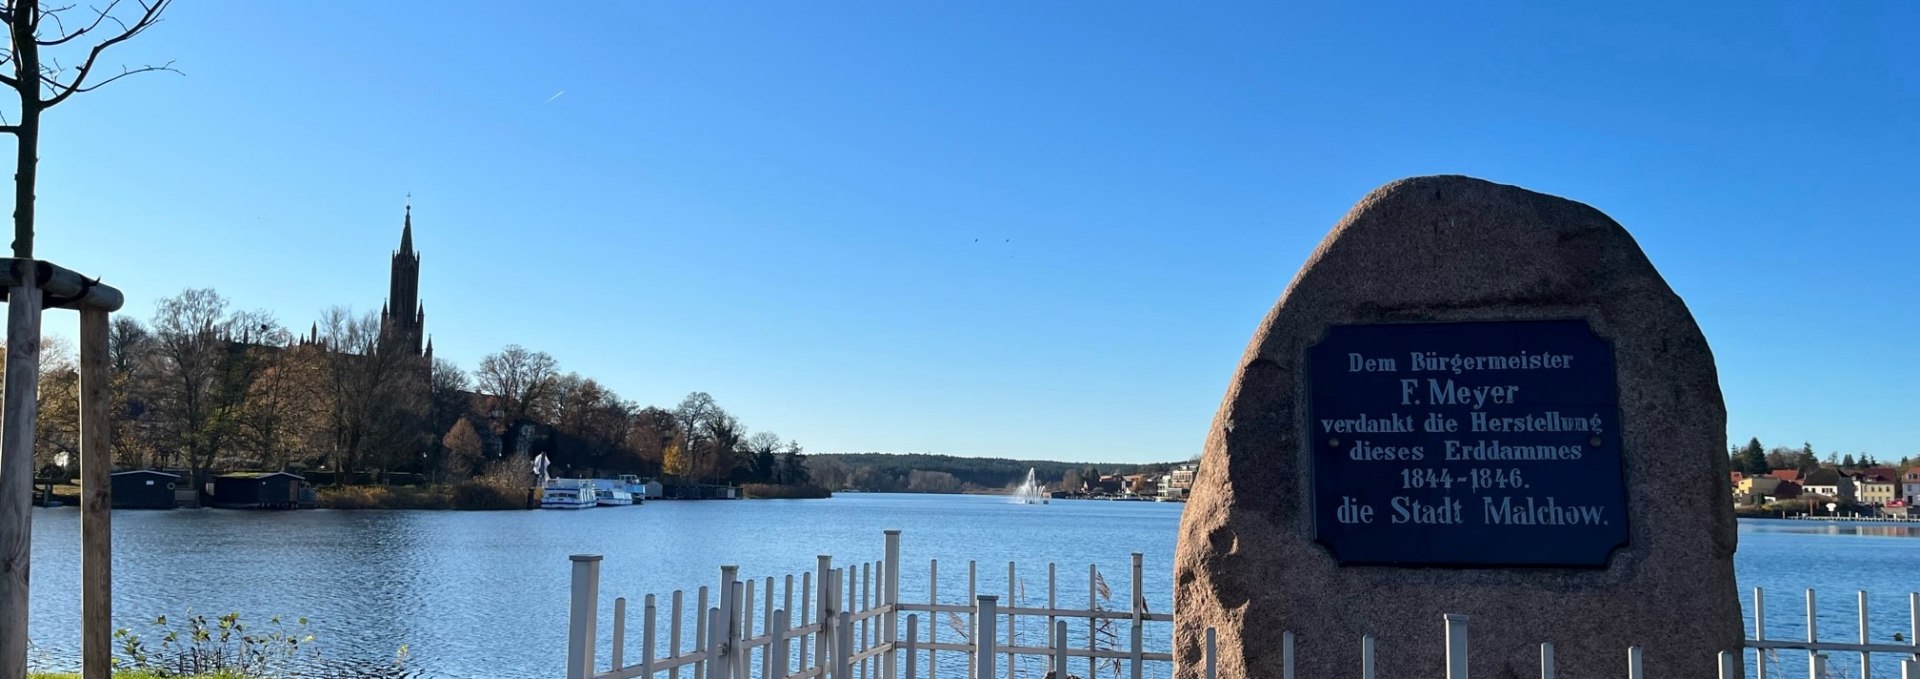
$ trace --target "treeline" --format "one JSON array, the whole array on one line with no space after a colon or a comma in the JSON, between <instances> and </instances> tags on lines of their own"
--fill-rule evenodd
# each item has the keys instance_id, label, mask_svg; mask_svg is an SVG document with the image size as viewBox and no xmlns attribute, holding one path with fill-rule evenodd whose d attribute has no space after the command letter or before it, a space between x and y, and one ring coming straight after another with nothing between
<instances>
[{"instance_id":1,"label":"treeline","mask_svg":"<svg viewBox=\"0 0 1920 679\"><path fill-rule=\"evenodd\" d=\"M108 354L114 418L112 448L115 466L185 468L200 478L227 470L325 470L338 482L382 480L401 475L441 482L479 477L524 484L531 475L530 457L547 454L553 474L637 473L700 482L808 483L802 445L769 432L752 432L706 393L694 392L672 409L638 405L589 377L562 370L549 354L511 345L483 359L471 373L419 349L418 338L395 337L378 313L329 308L305 333L292 332L267 311L240 311L211 289L191 289L159 302L150 320L118 315L110 326ZM42 344L35 466L50 477L70 470L78 449L78 371L71 342L55 336Z\"/></svg>"},{"instance_id":2,"label":"treeline","mask_svg":"<svg viewBox=\"0 0 1920 679\"><path fill-rule=\"evenodd\" d=\"M953 493L1014 487L1024 482L1029 470L1033 470L1038 483L1055 490L1078 489L1082 480L1093 480L1103 475L1163 472L1171 469L1174 463L1134 464L1098 464L995 458L973 458L931 454L850 453L813 455L808 462L816 482L830 489L848 489L871 492L910 492Z\"/></svg>"},{"instance_id":3,"label":"treeline","mask_svg":"<svg viewBox=\"0 0 1920 679\"><path fill-rule=\"evenodd\" d=\"M1884 461L1864 452L1859 455L1830 452L1823 458L1817 455L1812 444L1804 442L1800 448L1784 447L1766 447L1755 437L1744 445L1731 446L1729 452L1732 471L1753 474L1765 474L1772 470L1793 469L1805 473L1824 467L1847 471L1889 466L1902 471L1914 466L1918 462L1912 457L1903 457L1895 461Z\"/></svg>"}]
</instances>

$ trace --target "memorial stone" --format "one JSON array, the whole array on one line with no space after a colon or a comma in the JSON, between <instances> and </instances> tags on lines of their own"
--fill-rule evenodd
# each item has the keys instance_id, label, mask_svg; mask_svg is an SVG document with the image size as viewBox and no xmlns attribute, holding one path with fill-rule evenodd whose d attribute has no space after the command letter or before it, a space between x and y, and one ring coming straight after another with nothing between
<instances>
[{"instance_id":1,"label":"memorial stone","mask_svg":"<svg viewBox=\"0 0 1920 679\"><path fill-rule=\"evenodd\" d=\"M1688 311L1622 227L1595 209L1572 201L1465 177L1437 176L1396 181L1369 194L1326 236L1256 332L1214 420L1181 528L1176 565L1176 653L1181 678L1196 676L1205 628L1216 628L1222 676L1281 677L1282 634L1293 633L1298 676L1359 676L1362 636L1373 636L1378 676L1441 676L1444 668L1444 614L1467 615L1473 677L1538 677L1540 643L1555 643L1559 677L1620 676L1629 646L1640 646L1649 676L1715 677L1717 652L1739 648L1742 635L1732 564L1736 536L1728 490L1724 408L1710 350Z\"/></svg>"}]
</instances>

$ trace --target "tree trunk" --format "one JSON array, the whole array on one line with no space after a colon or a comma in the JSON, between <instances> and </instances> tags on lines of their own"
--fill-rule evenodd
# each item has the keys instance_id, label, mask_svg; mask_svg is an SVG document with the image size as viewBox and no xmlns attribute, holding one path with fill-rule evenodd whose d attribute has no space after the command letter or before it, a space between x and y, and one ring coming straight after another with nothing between
<instances>
[{"instance_id":1,"label":"tree trunk","mask_svg":"<svg viewBox=\"0 0 1920 679\"><path fill-rule=\"evenodd\" d=\"M38 46L31 26L38 11L37 3L14 3L14 15L11 28L13 56L17 62L15 72L19 81L20 119L17 125L16 185L13 252L16 258L32 259L33 249L38 136L41 113Z\"/></svg>"}]
</instances>

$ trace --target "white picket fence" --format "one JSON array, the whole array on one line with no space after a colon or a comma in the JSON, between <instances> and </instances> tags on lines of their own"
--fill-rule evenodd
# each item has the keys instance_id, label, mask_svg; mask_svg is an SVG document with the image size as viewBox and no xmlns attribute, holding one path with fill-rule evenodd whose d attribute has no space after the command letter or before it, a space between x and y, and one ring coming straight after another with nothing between
<instances>
[{"instance_id":1,"label":"white picket fence","mask_svg":"<svg viewBox=\"0 0 1920 679\"><path fill-rule=\"evenodd\" d=\"M1872 634L1867 591L1856 592L1857 642L1819 641L1818 610L1815 590L1806 589L1804 595L1805 635L1803 640L1769 639L1767 634L1766 594L1764 589L1755 587L1752 592L1752 636L1745 641L1746 648L1754 651L1752 657L1755 679L1766 679L1789 674L1780 668L1780 651L1806 652L1805 667L1809 679L1832 679L1845 676L1856 676L1862 679L1873 679L1874 654L1890 654L1901 679L1920 679L1920 593L1908 592L1908 629L1903 643L1874 643ZM1833 653L1857 654L1858 674L1835 670L1829 656Z\"/></svg>"},{"instance_id":2,"label":"white picket fence","mask_svg":"<svg viewBox=\"0 0 1920 679\"><path fill-rule=\"evenodd\" d=\"M1146 648L1148 625L1172 625L1172 613L1150 613L1142 584L1143 555L1132 554L1129 604L1122 610L1101 605L1112 593L1099 569L1089 565L1086 608L1060 607L1057 567L1048 564L1044 607L1023 606L1016 564L1009 563L1007 604L978 590L976 564L967 562L966 605L939 601L939 562L928 562L927 603L904 602L900 595L900 532L885 531L884 560L835 567L830 556L820 556L816 572L742 581L735 566L722 566L719 588L698 587L688 611L686 591L676 590L667 597L663 631L661 600L651 593L642 600L638 662L629 662L628 599L614 598L610 657L604 666L598 661L599 555L574 555L566 678L570 679L811 679L937 679L943 668L967 679L1017 679L1024 669L1034 679L1075 676L1143 679L1148 665L1165 664L1171 676L1172 650ZM1744 642L1751 655L1754 679L1787 675L1778 665L1780 651L1805 651L1808 679L1838 679L1852 673L1832 671L1829 653L1857 653L1861 679L1873 679L1872 654L1895 654L1900 679L1920 679L1920 594L1909 594L1911 629L1907 644L1871 643L1866 592L1859 593L1859 643L1818 641L1814 592L1806 591L1806 640L1767 639L1765 627L1765 593L1753 590L1754 636ZM1468 617L1445 614L1445 679L1468 679ZM1742 678L1744 651L1717 654L1720 679ZM1375 638L1360 637L1360 679L1375 679ZM1216 679L1215 631L1205 631L1200 677ZM1282 679L1295 679L1293 632L1282 633ZM1624 650L1627 679L1646 679L1638 645ZM1556 672L1553 643L1540 645L1540 679L1554 679ZM938 621L945 614L956 638L942 641ZM1044 645L1022 645L1021 632L1042 637ZM1079 645L1074 645L1069 623L1079 626Z\"/></svg>"},{"instance_id":3,"label":"white picket fence","mask_svg":"<svg viewBox=\"0 0 1920 679\"><path fill-rule=\"evenodd\" d=\"M810 679L937 679L944 668L951 674L964 662L966 678L1011 677L1043 660L1044 670L1035 668L1034 679L1050 670L1067 677L1069 659L1079 660L1087 678L1101 670L1141 679L1148 663L1172 664L1171 649L1146 649L1146 625L1171 625L1172 614L1149 612L1142 586L1142 555L1133 554L1129 604L1122 611L1101 607L1111 593L1101 572L1089 565L1087 609L1059 607L1058 568L1048 565L1045 607L1021 606L1017 565L1009 563L1007 606L996 596L978 592L976 563L967 563L967 604L942 603L939 598L939 561L928 562L928 599L924 604L900 601L900 531L885 531L884 560L835 567L830 556L820 556L815 572L741 581L736 566L721 567L720 587L673 592L664 599L648 594L641 602L638 662L628 659L628 600L613 599L611 656L605 666L598 662L599 555L574 555L567 672L568 679L626 679L634 677L685 679ZM1069 619L1082 625L1080 646L1069 644ZM945 615L954 636L942 641L939 618ZM1020 633L1045 638L1041 645L1021 645ZM691 626L691 644L681 648Z\"/></svg>"}]
</instances>

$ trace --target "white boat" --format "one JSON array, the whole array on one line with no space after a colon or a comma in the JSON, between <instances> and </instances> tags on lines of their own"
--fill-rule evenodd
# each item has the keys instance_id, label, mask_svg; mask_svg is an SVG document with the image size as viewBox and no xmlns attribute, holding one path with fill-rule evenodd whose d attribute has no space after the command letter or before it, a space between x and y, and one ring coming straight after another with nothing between
<instances>
[{"instance_id":1,"label":"white boat","mask_svg":"<svg viewBox=\"0 0 1920 679\"><path fill-rule=\"evenodd\" d=\"M541 504L542 509L583 509L595 507L598 503L598 493L593 484L576 480L560 479L550 479L544 487Z\"/></svg>"},{"instance_id":2,"label":"white boat","mask_svg":"<svg viewBox=\"0 0 1920 679\"><path fill-rule=\"evenodd\" d=\"M597 494L598 506L626 506L643 503L645 498L645 486L638 484L638 478L631 475L624 475L617 479L594 479L590 481Z\"/></svg>"}]
</instances>

